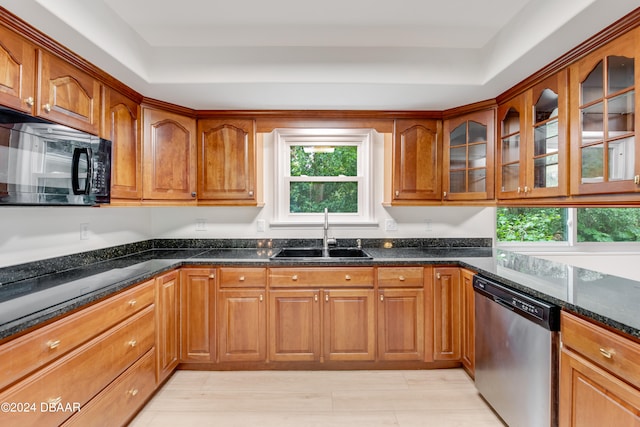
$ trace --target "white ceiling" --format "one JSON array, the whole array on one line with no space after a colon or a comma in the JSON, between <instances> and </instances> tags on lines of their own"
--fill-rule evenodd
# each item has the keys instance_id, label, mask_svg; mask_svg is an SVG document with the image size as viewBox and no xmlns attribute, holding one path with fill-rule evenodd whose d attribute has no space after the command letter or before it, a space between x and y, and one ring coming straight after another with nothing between
<instances>
[{"instance_id":1,"label":"white ceiling","mask_svg":"<svg viewBox=\"0 0 640 427\"><path fill-rule=\"evenodd\" d=\"M345 0L41 0L0 0L2 6L146 96L196 109L318 109L441 110L493 98L639 6L638 0Z\"/></svg>"}]
</instances>

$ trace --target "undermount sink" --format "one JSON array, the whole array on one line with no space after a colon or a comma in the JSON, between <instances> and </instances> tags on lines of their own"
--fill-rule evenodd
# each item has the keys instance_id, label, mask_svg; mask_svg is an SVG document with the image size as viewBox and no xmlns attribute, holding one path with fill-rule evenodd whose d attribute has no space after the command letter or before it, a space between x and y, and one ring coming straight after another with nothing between
<instances>
[{"instance_id":1,"label":"undermount sink","mask_svg":"<svg viewBox=\"0 0 640 427\"><path fill-rule=\"evenodd\" d=\"M314 260L359 259L370 259L372 258L368 253L361 249L357 248L330 248L328 251L328 256L325 256L322 248L284 248L270 258L274 260Z\"/></svg>"}]
</instances>

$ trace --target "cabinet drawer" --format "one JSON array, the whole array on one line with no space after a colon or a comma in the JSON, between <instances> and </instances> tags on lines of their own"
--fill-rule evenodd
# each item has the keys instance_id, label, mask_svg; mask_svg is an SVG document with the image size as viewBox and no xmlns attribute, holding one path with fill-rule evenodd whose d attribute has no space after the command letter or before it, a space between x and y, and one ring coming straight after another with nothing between
<instances>
[{"instance_id":1,"label":"cabinet drawer","mask_svg":"<svg viewBox=\"0 0 640 427\"><path fill-rule=\"evenodd\" d=\"M275 287L373 287L373 268L363 267L327 268L319 267L317 268L274 268L270 270L270 286Z\"/></svg>"},{"instance_id":2,"label":"cabinet drawer","mask_svg":"<svg viewBox=\"0 0 640 427\"><path fill-rule=\"evenodd\" d=\"M561 334L563 346L568 347L619 377L635 386L640 388L640 344L635 342L575 316L562 312Z\"/></svg>"},{"instance_id":3,"label":"cabinet drawer","mask_svg":"<svg viewBox=\"0 0 640 427\"><path fill-rule=\"evenodd\" d=\"M220 268L220 288L257 287L264 288L266 285L266 268Z\"/></svg>"},{"instance_id":4,"label":"cabinet drawer","mask_svg":"<svg viewBox=\"0 0 640 427\"><path fill-rule=\"evenodd\" d=\"M381 267L377 269L378 285L380 287L423 287L424 283L423 278L423 274L424 268L420 267Z\"/></svg>"},{"instance_id":5,"label":"cabinet drawer","mask_svg":"<svg viewBox=\"0 0 640 427\"><path fill-rule=\"evenodd\" d=\"M44 368L36 372L0 394L0 402L33 402L37 407L37 411L25 413L12 413L0 412L0 426L57 426L75 413L71 411L41 411L40 405L51 403L64 407L76 405L83 406L92 398L143 355L154 346L154 306L150 306L142 311Z\"/></svg>"},{"instance_id":6,"label":"cabinet drawer","mask_svg":"<svg viewBox=\"0 0 640 427\"><path fill-rule=\"evenodd\" d=\"M62 426L65 427L74 426L87 427L108 427L125 424L140 408L155 389L155 378L154 351L150 350L124 373L85 406Z\"/></svg>"},{"instance_id":7,"label":"cabinet drawer","mask_svg":"<svg viewBox=\"0 0 640 427\"><path fill-rule=\"evenodd\" d=\"M59 320L13 340L7 342L0 347L0 358L3 362L3 367L0 371L0 389L5 387L55 359L65 354L131 315L150 305L154 302L154 293L153 282L149 281L133 288Z\"/></svg>"}]
</instances>

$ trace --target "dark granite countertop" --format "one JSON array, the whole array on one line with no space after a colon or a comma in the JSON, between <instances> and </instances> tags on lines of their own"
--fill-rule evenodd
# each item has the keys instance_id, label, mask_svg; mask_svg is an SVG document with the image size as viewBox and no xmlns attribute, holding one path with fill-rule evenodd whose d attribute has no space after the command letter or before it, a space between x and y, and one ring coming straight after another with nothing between
<instances>
[{"instance_id":1,"label":"dark granite countertop","mask_svg":"<svg viewBox=\"0 0 640 427\"><path fill-rule=\"evenodd\" d=\"M292 261L270 261L270 256L291 242L278 242L275 248L270 240L268 245L246 242L235 247L216 247L217 243L196 248L203 242L158 241L146 244L114 248L99 254L92 253L76 261L76 266L66 257L46 262L32 263L0 269L0 339L4 339L58 316L107 296L166 271L185 265L248 266L278 266L291 265ZM293 261L297 266L328 266L333 265L354 266L405 265L457 265L472 269L485 276L608 325L634 337L640 338L640 317L637 312L640 305L640 282L600 273L517 253L492 249L483 239L477 247L454 244L446 240L425 244L397 244L386 250L382 245L364 246L373 259ZM62 264L71 268L56 272L53 266ZM317 241L297 243L312 247ZM471 240L463 243L474 245L479 242Z\"/></svg>"}]
</instances>

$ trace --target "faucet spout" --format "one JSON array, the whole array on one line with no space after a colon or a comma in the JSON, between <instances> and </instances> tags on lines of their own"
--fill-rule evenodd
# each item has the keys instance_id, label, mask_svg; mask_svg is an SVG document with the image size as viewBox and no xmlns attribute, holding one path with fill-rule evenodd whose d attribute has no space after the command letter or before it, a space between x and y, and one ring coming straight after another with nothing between
<instances>
[{"instance_id":1,"label":"faucet spout","mask_svg":"<svg viewBox=\"0 0 640 427\"><path fill-rule=\"evenodd\" d=\"M329 245L336 245L336 239L328 237L328 231L329 227L328 218L328 208L324 208L324 215L323 238L323 256L328 258L329 254Z\"/></svg>"}]
</instances>

